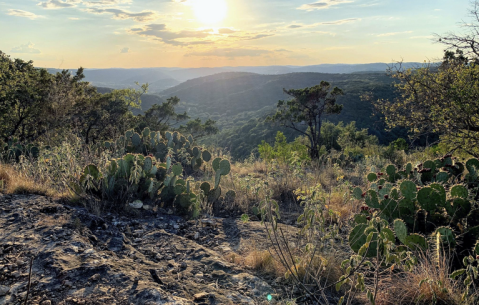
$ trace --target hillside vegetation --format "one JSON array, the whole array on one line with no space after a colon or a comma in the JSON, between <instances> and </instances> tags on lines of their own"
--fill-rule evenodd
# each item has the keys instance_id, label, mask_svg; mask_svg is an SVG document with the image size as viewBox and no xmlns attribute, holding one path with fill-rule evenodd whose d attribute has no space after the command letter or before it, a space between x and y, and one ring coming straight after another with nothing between
<instances>
[{"instance_id":1,"label":"hillside vegetation","mask_svg":"<svg viewBox=\"0 0 479 305\"><path fill-rule=\"evenodd\" d=\"M34 304L195 304L402 304L471 305L479 303L479 51L475 48L479 23L479 0L471 35L461 36L452 35L440 39L449 47L440 63L406 70L399 65L383 73L324 74L320 73L255 74L250 71L226 72L192 79L163 91L160 95L147 95L148 84L124 89L97 87L86 81L83 69L51 73L21 59L13 59L0 51L0 235L7 239L0 247L0 304L28 304L29 296ZM180 70L162 69L165 74Z\"/></svg>"}]
</instances>

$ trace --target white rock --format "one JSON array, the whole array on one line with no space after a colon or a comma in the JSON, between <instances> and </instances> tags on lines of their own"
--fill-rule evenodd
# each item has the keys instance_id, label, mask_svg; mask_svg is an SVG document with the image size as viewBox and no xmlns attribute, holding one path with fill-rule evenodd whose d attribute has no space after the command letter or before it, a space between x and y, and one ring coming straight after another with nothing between
<instances>
[{"instance_id":1,"label":"white rock","mask_svg":"<svg viewBox=\"0 0 479 305\"><path fill-rule=\"evenodd\" d=\"M196 241L199 237L199 232L196 232L194 236L194 238Z\"/></svg>"},{"instance_id":2,"label":"white rock","mask_svg":"<svg viewBox=\"0 0 479 305\"><path fill-rule=\"evenodd\" d=\"M143 205L143 209L148 210L152 209L151 208L150 205Z\"/></svg>"},{"instance_id":3,"label":"white rock","mask_svg":"<svg viewBox=\"0 0 479 305\"><path fill-rule=\"evenodd\" d=\"M130 207L137 209L138 209L142 208L143 204L142 201L138 200L133 201L135 202L129 203Z\"/></svg>"}]
</instances>

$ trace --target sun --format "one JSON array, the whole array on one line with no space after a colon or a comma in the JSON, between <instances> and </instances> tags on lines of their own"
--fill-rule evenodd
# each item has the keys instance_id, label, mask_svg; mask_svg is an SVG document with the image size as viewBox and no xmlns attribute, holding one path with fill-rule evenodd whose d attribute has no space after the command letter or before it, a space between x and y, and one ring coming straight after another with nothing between
<instances>
[{"instance_id":1,"label":"sun","mask_svg":"<svg viewBox=\"0 0 479 305\"><path fill-rule=\"evenodd\" d=\"M217 23L221 21L226 17L228 8L225 0L193 0L192 3L193 10L199 22L206 24L213 24Z\"/></svg>"}]
</instances>

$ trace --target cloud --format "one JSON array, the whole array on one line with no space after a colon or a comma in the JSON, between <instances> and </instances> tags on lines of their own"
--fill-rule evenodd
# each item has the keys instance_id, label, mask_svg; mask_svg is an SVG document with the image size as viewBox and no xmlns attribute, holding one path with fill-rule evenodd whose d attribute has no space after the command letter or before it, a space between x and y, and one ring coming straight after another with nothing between
<instances>
[{"instance_id":1,"label":"cloud","mask_svg":"<svg viewBox=\"0 0 479 305\"><path fill-rule=\"evenodd\" d=\"M321 1L313 2L315 3L304 4L296 9L310 11L322 9L326 9L332 6L337 5L354 2L354 0L319 0Z\"/></svg>"},{"instance_id":2,"label":"cloud","mask_svg":"<svg viewBox=\"0 0 479 305\"><path fill-rule=\"evenodd\" d=\"M97 0L95 1L82 1L83 4L89 6L110 6L120 4L127 4L132 3L132 0ZM82 0L77 0L80 1Z\"/></svg>"},{"instance_id":3,"label":"cloud","mask_svg":"<svg viewBox=\"0 0 479 305\"><path fill-rule=\"evenodd\" d=\"M21 10L11 9L9 9L7 14L12 16L23 17L28 18L33 20L39 18L44 18L44 16L34 14L34 13L29 12Z\"/></svg>"},{"instance_id":4,"label":"cloud","mask_svg":"<svg viewBox=\"0 0 479 305\"><path fill-rule=\"evenodd\" d=\"M378 37L385 37L394 36L402 34L408 34L414 32L412 31L406 31L402 32L392 32L375 35Z\"/></svg>"},{"instance_id":5,"label":"cloud","mask_svg":"<svg viewBox=\"0 0 479 305\"><path fill-rule=\"evenodd\" d=\"M127 47L125 47L121 49L120 52L121 53L129 53L130 49Z\"/></svg>"},{"instance_id":6,"label":"cloud","mask_svg":"<svg viewBox=\"0 0 479 305\"><path fill-rule=\"evenodd\" d=\"M130 29L130 33L137 34L141 36L148 37L164 42L164 43L178 46L182 46L202 44L209 44L214 42L210 41L198 40L199 39L203 39L214 34L212 29L188 30L174 31L168 30L165 24L150 24L140 28L134 28ZM187 39L187 41L183 40Z\"/></svg>"},{"instance_id":7,"label":"cloud","mask_svg":"<svg viewBox=\"0 0 479 305\"><path fill-rule=\"evenodd\" d=\"M49 0L46 2L40 2L38 5L46 9L55 9L64 8L75 7L76 5L76 3L80 2L77 0L63 0L65 1L59 0Z\"/></svg>"},{"instance_id":8,"label":"cloud","mask_svg":"<svg viewBox=\"0 0 479 305\"><path fill-rule=\"evenodd\" d=\"M363 19L359 18L348 18L350 19L345 19L330 21L316 23L310 24L303 24L295 23L287 26L282 30L287 29L301 29L314 28L318 27L322 25L340 25L353 22L361 21Z\"/></svg>"},{"instance_id":9,"label":"cloud","mask_svg":"<svg viewBox=\"0 0 479 305\"><path fill-rule=\"evenodd\" d=\"M205 51L192 52L185 55L188 56L192 56L215 57L225 57L229 58L242 57L256 57L271 54L272 52L268 50L256 49L229 48L220 48L218 49L213 49Z\"/></svg>"},{"instance_id":10,"label":"cloud","mask_svg":"<svg viewBox=\"0 0 479 305\"><path fill-rule=\"evenodd\" d=\"M269 37L274 36L274 34L258 34L256 35L244 38L244 40L253 40Z\"/></svg>"},{"instance_id":11,"label":"cloud","mask_svg":"<svg viewBox=\"0 0 479 305\"><path fill-rule=\"evenodd\" d=\"M24 53L35 54L39 54L42 52L39 50L34 48L34 44L30 42L26 43L28 44L17 46L19 47L15 47L9 52L14 53Z\"/></svg>"},{"instance_id":12,"label":"cloud","mask_svg":"<svg viewBox=\"0 0 479 305\"><path fill-rule=\"evenodd\" d=\"M220 28L219 30L218 28L218 33L221 34L231 34L237 32L236 30L229 28Z\"/></svg>"},{"instance_id":13,"label":"cloud","mask_svg":"<svg viewBox=\"0 0 479 305\"><path fill-rule=\"evenodd\" d=\"M114 15L115 20L116 19L133 19L136 21L141 22L145 22L152 21L158 18L159 16L156 12L150 11L143 11L139 13L134 13L119 9L113 9L89 8L85 10L90 13L99 14L105 14L105 13Z\"/></svg>"},{"instance_id":14,"label":"cloud","mask_svg":"<svg viewBox=\"0 0 479 305\"><path fill-rule=\"evenodd\" d=\"M361 19L357 18L348 18L350 19L335 20L337 21L323 22L319 24L326 25L339 25L343 24L357 21L361 21Z\"/></svg>"}]
</instances>

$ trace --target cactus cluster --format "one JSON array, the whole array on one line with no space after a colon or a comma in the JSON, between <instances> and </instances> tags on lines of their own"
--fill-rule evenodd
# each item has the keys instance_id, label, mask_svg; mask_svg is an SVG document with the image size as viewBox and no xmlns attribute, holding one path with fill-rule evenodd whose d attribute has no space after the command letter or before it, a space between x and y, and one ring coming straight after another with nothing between
<instances>
[{"instance_id":1,"label":"cactus cluster","mask_svg":"<svg viewBox=\"0 0 479 305\"><path fill-rule=\"evenodd\" d=\"M371 231L378 228L369 229L372 219L379 219L390 225L386 228L391 231L399 243L413 250L426 249L431 242L436 244L438 249L446 247L454 250L457 254L466 252L473 248L479 238L479 210L473 203L477 196L477 190L479 167L479 162L476 158L468 160L465 166L460 162L455 162L451 155L447 155L439 159L425 162L414 167L409 163L400 170L393 165L388 165L383 173L374 171L368 174L369 189L364 192L359 188L353 189L353 197L359 200L364 200L365 205L355 217L356 226L350 234L350 247L357 252L366 243L365 239ZM370 245L368 254L374 254L375 248ZM377 236L373 234L372 241L376 240ZM467 167L468 173L464 174Z\"/></svg>"},{"instance_id":2,"label":"cactus cluster","mask_svg":"<svg viewBox=\"0 0 479 305\"><path fill-rule=\"evenodd\" d=\"M72 184L72 189L78 192L88 190L109 200L117 199L121 193L123 201L141 200L148 199L155 201L160 201L162 205L172 205L180 215L189 213L197 201L199 189L203 190L203 194L212 202L217 201L222 194L220 184L221 176L227 175L230 170L230 161L217 158L211 163L216 173L214 189L206 182L193 186L192 179L185 179L188 175L187 169L198 170L205 162L209 162L212 158L211 153L198 147L193 146L193 140L191 136L186 137L177 132L167 132L163 135L159 132L153 132L146 128L140 134L129 130L115 141L101 143L104 149L111 150L113 154L120 157L111 159L102 173L94 164L86 166L79 179L77 184ZM223 200L235 200L235 191L229 191L224 195Z\"/></svg>"},{"instance_id":3,"label":"cactus cluster","mask_svg":"<svg viewBox=\"0 0 479 305\"><path fill-rule=\"evenodd\" d=\"M165 203L174 204L178 211L183 214L188 212L192 204L196 202L196 194L193 193L190 186L190 181L182 179L183 175L183 167L178 163L172 165L171 158L167 156L165 164L158 162L154 156L144 156L140 154L133 154L129 153L121 158L110 160L105 170L102 174L96 165L91 164L86 166L79 180L79 185L73 185L75 190L88 189L94 191L100 192L103 197L109 199L115 198L119 193L124 193L128 199L143 199L148 198L157 200L158 199Z\"/></svg>"},{"instance_id":4,"label":"cactus cluster","mask_svg":"<svg viewBox=\"0 0 479 305\"><path fill-rule=\"evenodd\" d=\"M204 195L209 202L214 202L220 199L222 194L222 190L219 184L222 176L229 174L230 170L230 162L227 160L219 158L215 158L212 163L213 170L215 171L215 182L214 189L209 182L203 182L200 187ZM227 201L234 201L236 194L233 190L228 190L223 198Z\"/></svg>"},{"instance_id":5,"label":"cactus cluster","mask_svg":"<svg viewBox=\"0 0 479 305\"><path fill-rule=\"evenodd\" d=\"M0 158L4 160L11 160L13 159L18 161L21 155L37 158L39 155L40 151L38 147L32 144L22 145L17 138L12 138L6 143L0 142Z\"/></svg>"},{"instance_id":6,"label":"cactus cluster","mask_svg":"<svg viewBox=\"0 0 479 305\"><path fill-rule=\"evenodd\" d=\"M175 162L180 162L184 168L190 168L195 171L200 169L203 164L211 160L211 153L199 147L194 146L194 140L191 135L185 136L178 132L171 132L167 131L162 135L163 133L152 131L147 126L140 134L132 130L127 131L124 136L121 136L114 141L106 141L102 143L102 147L113 151L120 155L127 153L133 153L145 155L152 155L158 160L162 162L166 162L166 157L171 156Z\"/></svg>"}]
</instances>

